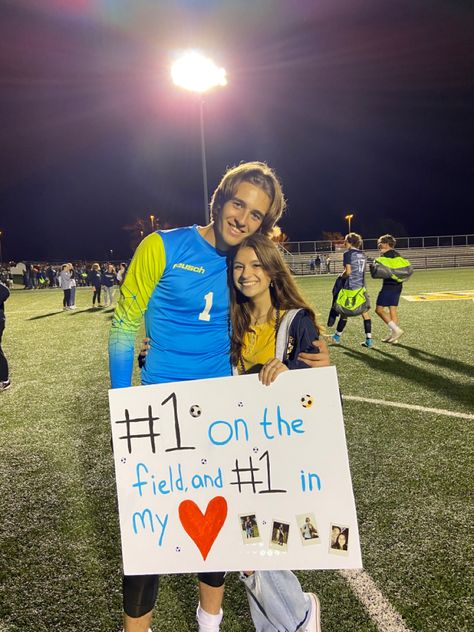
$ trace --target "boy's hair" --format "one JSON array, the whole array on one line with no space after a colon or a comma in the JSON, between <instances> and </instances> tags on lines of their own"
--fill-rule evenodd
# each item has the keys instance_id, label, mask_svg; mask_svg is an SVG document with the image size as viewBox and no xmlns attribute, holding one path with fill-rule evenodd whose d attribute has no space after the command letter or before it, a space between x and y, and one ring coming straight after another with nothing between
<instances>
[{"instance_id":1,"label":"boy's hair","mask_svg":"<svg viewBox=\"0 0 474 632\"><path fill-rule=\"evenodd\" d=\"M248 182L260 188L269 196L271 203L268 213L265 216L259 231L264 234L270 234L274 226L284 212L286 204L281 185L276 174L266 163L256 161L243 163L227 170L213 194L210 203L211 218L215 220L216 216L220 213L225 203L234 196L239 185L243 182Z\"/></svg>"},{"instance_id":2,"label":"boy's hair","mask_svg":"<svg viewBox=\"0 0 474 632\"><path fill-rule=\"evenodd\" d=\"M250 327L250 311L248 299L236 289L233 280L233 262L238 251L243 248L252 248L263 269L271 279L270 293L273 306L283 311L289 309L302 308L306 310L313 321L318 332L320 331L314 311L305 300L294 280L276 244L260 233L256 233L243 240L233 255L229 269L229 280L231 300L231 322L232 326L231 345L231 360L234 366L237 366L240 358L244 336Z\"/></svg>"},{"instance_id":3,"label":"boy's hair","mask_svg":"<svg viewBox=\"0 0 474 632\"><path fill-rule=\"evenodd\" d=\"M360 250L363 246L363 242L362 238L360 234L353 232L349 232L345 237L345 242L349 243L352 246Z\"/></svg>"},{"instance_id":4,"label":"boy's hair","mask_svg":"<svg viewBox=\"0 0 474 632\"><path fill-rule=\"evenodd\" d=\"M394 248L396 244L396 240L393 236L389 234L385 234L385 235L380 236L377 241L377 245L384 244L388 245L390 248Z\"/></svg>"}]
</instances>

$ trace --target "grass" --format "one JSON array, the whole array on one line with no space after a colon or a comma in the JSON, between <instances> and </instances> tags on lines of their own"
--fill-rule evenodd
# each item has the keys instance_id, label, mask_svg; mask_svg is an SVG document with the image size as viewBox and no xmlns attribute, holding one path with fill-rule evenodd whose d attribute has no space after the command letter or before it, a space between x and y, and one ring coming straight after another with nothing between
<instances>
[{"instance_id":1,"label":"grass","mask_svg":"<svg viewBox=\"0 0 474 632\"><path fill-rule=\"evenodd\" d=\"M120 629L121 597L120 548L108 417L106 340L112 311L89 311L90 290L78 290L76 312L60 312L60 291L15 291L8 302L4 349L10 361L12 388L0 395L0 472L2 483L0 499L0 631L5 632L112 632ZM345 404L346 431L358 513L365 569L411 630L423 632L463 632L473 628L472 593L472 422L466 419L347 400ZM332 362L337 366L342 394L472 413L472 373L473 305L471 301L411 303L402 300L400 310L405 335L397 347L377 343L385 332L382 322L374 316L375 349L362 349L363 331L361 318L349 322L341 345L332 349ZM318 571L299 573L304 589L319 592L324 632L370 632L377 628L339 573ZM194 576L164 576L154 626L162 632L195 631L194 615L197 593ZM416 272L403 292L472 289L472 270ZM234 574L227 580L223 632L252 631L244 592ZM326 319L332 277L301 278L302 289ZM369 291L374 299L380 283L369 280Z\"/></svg>"}]
</instances>

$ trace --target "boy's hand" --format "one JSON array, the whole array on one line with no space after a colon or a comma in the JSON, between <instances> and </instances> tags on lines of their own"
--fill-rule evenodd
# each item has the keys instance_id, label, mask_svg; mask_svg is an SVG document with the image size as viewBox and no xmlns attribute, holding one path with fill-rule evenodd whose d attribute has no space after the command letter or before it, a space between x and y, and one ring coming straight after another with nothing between
<instances>
[{"instance_id":1,"label":"boy's hand","mask_svg":"<svg viewBox=\"0 0 474 632\"><path fill-rule=\"evenodd\" d=\"M313 346L319 348L319 353L300 353L298 356L298 360L302 361L310 367L313 368L330 366L330 359L328 345L323 339L319 339L312 342Z\"/></svg>"}]
</instances>

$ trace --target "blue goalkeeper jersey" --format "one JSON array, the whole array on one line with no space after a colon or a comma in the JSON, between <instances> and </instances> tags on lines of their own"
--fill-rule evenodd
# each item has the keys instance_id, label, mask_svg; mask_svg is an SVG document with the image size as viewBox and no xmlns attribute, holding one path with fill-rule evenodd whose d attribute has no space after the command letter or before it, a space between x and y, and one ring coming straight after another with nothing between
<instances>
[{"instance_id":1,"label":"blue goalkeeper jersey","mask_svg":"<svg viewBox=\"0 0 474 632\"><path fill-rule=\"evenodd\" d=\"M150 384L227 376L231 375L229 323L229 295L227 283L227 256L212 246L200 235L196 226L166 231L158 231L145 238L138 247L120 289L121 296L114 314L109 340L109 367L113 388L130 386L135 356L134 345L136 334L144 317L147 336L150 340L150 347L142 373L142 384Z\"/></svg>"}]
</instances>

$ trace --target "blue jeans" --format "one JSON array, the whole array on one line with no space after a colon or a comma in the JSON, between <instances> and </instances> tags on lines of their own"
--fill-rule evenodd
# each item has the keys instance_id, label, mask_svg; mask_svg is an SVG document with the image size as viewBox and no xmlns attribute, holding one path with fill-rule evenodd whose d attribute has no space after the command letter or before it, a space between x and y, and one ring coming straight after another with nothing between
<instances>
[{"instance_id":1,"label":"blue jeans","mask_svg":"<svg viewBox=\"0 0 474 632\"><path fill-rule=\"evenodd\" d=\"M305 595L297 578L291 571L255 571L250 577L240 572L240 578L245 585L251 614L256 632L298 632L309 619L311 608L310 598Z\"/></svg>"}]
</instances>

